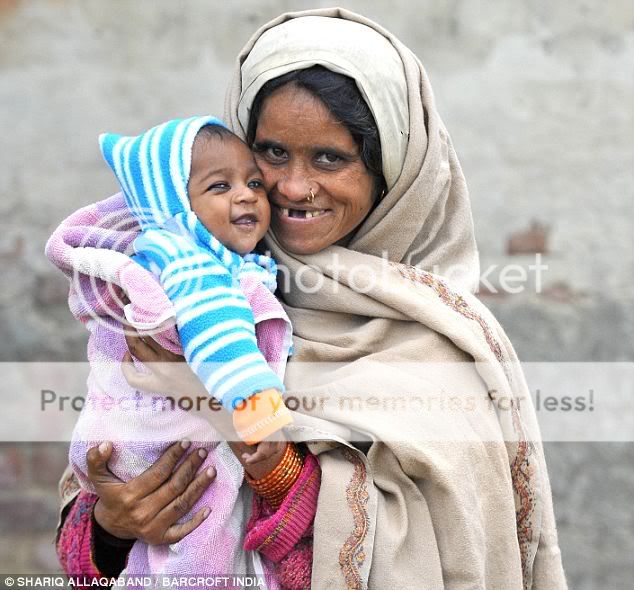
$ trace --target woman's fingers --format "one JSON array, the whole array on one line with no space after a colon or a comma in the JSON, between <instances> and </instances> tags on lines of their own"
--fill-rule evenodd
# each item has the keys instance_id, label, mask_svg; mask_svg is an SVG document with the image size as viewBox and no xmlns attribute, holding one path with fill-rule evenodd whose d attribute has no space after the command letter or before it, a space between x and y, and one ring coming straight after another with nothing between
<instances>
[{"instance_id":1,"label":"woman's fingers","mask_svg":"<svg viewBox=\"0 0 634 590\"><path fill-rule=\"evenodd\" d=\"M152 362L164 362L171 358L172 353L162 348L151 336L145 335L142 336L137 332L138 337L140 338L142 343L149 349L147 354L153 353L155 360ZM165 353L164 358L161 358L161 353Z\"/></svg>"},{"instance_id":2,"label":"woman's fingers","mask_svg":"<svg viewBox=\"0 0 634 590\"><path fill-rule=\"evenodd\" d=\"M152 386L157 384L157 380L153 373L140 373L134 365L132 357L130 353L126 352L122 360L121 367L121 371L128 384L135 389L148 392L156 391Z\"/></svg>"},{"instance_id":3,"label":"woman's fingers","mask_svg":"<svg viewBox=\"0 0 634 590\"><path fill-rule=\"evenodd\" d=\"M184 392L191 392L206 391L198 379L188 366L183 357L165 349L150 337L142 338L134 328L129 328L124 335L130 350L123 355L121 371L130 386L143 391L170 394L174 393L179 396ZM147 372L138 372L133 363L133 356L143 363Z\"/></svg>"},{"instance_id":4,"label":"woman's fingers","mask_svg":"<svg viewBox=\"0 0 634 590\"><path fill-rule=\"evenodd\" d=\"M192 453L183 459L183 455L191 445L188 440L172 444L155 463L139 476L125 483L114 476L107 468L107 461L112 454L112 443L104 443L87 451L88 476L94 484L100 498L95 507L95 517L103 528L116 537L141 539L152 545L178 541L198 526L210 512L204 508L185 523L175 525L176 521L189 512L216 476L215 470L212 466L196 476L197 471L208 454L203 449Z\"/></svg>"},{"instance_id":5,"label":"woman's fingers","mask_svg":"<svg viewBox=\"0 0 634 590\"><path fill-rule=\"evenodd\" d=\"M167 363L180 362L185 363L186 361L184 356L172 352L166 349L150 336L145 336L141 338L145 344L156 354L156 362L163 363Z\"/></svg>"},{"instance_id":6,"label":"woman's fingers","mask_svg":"<svg viewBox=\"0 0 634 590\"><path fill-rule=\"evenodd\" d=\"M197 475L199 469L207 455L207 451L203 449L199 449L189 454L186 458L171 475L169 481L158 489L153 495L153 499L161 508L165 507L187 493L191 493L191 486L195 487L204 482L200 481L201 474ZM215 476L215 471L212 478L207 477L205 487ZM167 523L172 524L173 520ZM192 482L196 480L196 485Z\"/></svg>"},{"instance_id":7,"label":"woman's fingers","mask_svg":"<svg viewBox=\"0 0 634 590\"><path fill-rule=\"evenodd\" d=\"M177 442L171 445L155 463L140 475L133 479L130 483L134 485L135 492L141 498L147 496L158 489L168 480L172 477L174 469L189 447L191 443L185 440ZM194 458L190 455L183 463L194 461L195 462L199 459L194 452ZM168 501L158 507L159 511Z\"/></svg>"},{"instance_id":8,"label":"woman's fingers","mask_svg":"<svg viewBox=\"0 0 634 590\"><path fill-rule=\"evenodd\" d=\"M210 508L206 507L197 512L190 520L184 523L171 525L164 534L163 543L167 543L170 544L178 542L195 529L210 515Z\"/></svg>"},{"instance_id":9,"label":"woman's fingers","mask_svg":"<svg viewBox=\"0 0 634 590\"><path fill-rule=\"evenodd\" d=\"M108 468L107 463L112 453L113 448L111 442L104 442L99 445L88 450L86 455L87 463L87 473L88 477L100 496L99 489L105 484L122 484L123 482L113 474Z\"/></svg>"},{"instance_id":10,"label":"woman's fingers","mask_svg":"<svg viewBox=\"0 0 634 590\"><path fill-rule=\"evenodd\" d=\"M125 332L125 336L128 346L134 357L145 363L154 363L185 362L185 358L181 355L172 352L164 348L149 335L141 335L133 326L127 326Z\"/></svg>"},{"instance_id":11,"label":"woman's fingers","mask_svg":"<svg viewBox=\"0 0 634 590\"><path fill-rule=\"evenodd\" d=\"M216 471L214 467L209 467L201 473L190 483L189 482L183 492L175 496L156 517L158 522L167 530L178 520L188 513L205 491L216 476Z\"/></svg>"},{"instance_id":12,"label":"woman's fingers","mask_svg":"<svg viewBox=\"0 0 634 590\"><path fill-rule=\"evenodd\" d=\"M122 360L121 369L123 375L129 385L134 388L142 391L151 392L156 392L160 390L161 384L160 378L152 372L148 373L141 373L135 368L130 352L126 352Z\"/></svg>"},{"instance_id":13,"label":"woman's fingers","mask_svg":"<svg viewBox=\"0 0 634 590\"><path fill-rule=\"evenodd\" d=\"M128 348L132 355L143 363L150 363L159 361L158 355L155 349L150 346L132 326L127 326L124 332L124 335Z\"/></svg>"},{"instance_id":14,"label":"woman's fingers","mask_svg":"<svg viewBox=\"0 0 634 590\"><path fill-rule=\"evenodd\" d=\"M200 473L192 482L188 481L182 493L177 495L156 515L155 520L158 528L164 532L160 543L173 543L180 540L199 525L209 515L210 509L206 507L200 510L188 521L184 523L174 524L178 520L188 513L216 477L216 470L212 466ZM182 488L182 483L172 486L172 490ZM191 472L184 468L184 473L190 478ZM163 494L162 488L155 495ZM163 487L168 488L168 483Z\"/></svg>"}]
</instances>

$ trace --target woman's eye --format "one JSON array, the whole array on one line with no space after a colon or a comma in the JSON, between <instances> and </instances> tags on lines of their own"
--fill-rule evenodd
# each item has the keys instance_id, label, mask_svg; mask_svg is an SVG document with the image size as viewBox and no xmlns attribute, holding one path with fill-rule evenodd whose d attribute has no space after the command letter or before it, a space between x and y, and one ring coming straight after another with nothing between
<instances>
[{"instance_id":1,"label":"woman's eye","mask_svg":"<svg viewBox=\"0 0 634 590\"><path fill-rule=\"evenodd\" d=\"M266 155L270 158L274 160L282 160L286 158L286 151L282 148L271 146L266 151Z\"/></svg>"},{"instance_id":2,"label":"woman's eye","mask_svg":"<svg viewBox=\"0 0 634 590\"><path fill-rule=\"evenodd\" d=\"M261 142L254 142L252 149L256 156L263 159L267 162L274 165L285 163L289 158L287 151L282 147L265 140Z\"/></svg>"},{"instance_id":3,"label":"woman's eye","mask_svg":"<svg viewBox=\"0 0 634 590\"><path fill-rule=\"evenodd\" d=\"M323 152L317 155L316 161L323 164L335 164L342 160L342 158L336 154L328 152Z\"/></svg>"}]
</instances>

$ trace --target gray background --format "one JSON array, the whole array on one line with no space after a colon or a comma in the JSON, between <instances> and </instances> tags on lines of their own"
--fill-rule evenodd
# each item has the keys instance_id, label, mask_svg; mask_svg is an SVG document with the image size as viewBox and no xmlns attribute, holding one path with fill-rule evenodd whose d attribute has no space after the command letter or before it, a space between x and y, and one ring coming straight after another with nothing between
<instances>
[{"instance_id":1,"label":"gray background","mask_svg":"<svg viewBox=\"0 0 634 590\"><path fill-rule=\"evenodd\" d=\"M545 289L512 295L481 294L507 330L523 361L634 361L633 203L634 137L634 4L630 0L392 1L339 3L365 14L397 34L423 61L431 78L440 112L451 134L469 183L482 265L529 264L533 258L507 254L507 240L536 221L546 226ZM115 180L101 160L95 137L104 130L133 134L168 118L206 112L222 114L223 97L236 54L257 27L283 11L329 5L322 2L266 0L236 2L153 0L4 0L0 2L0 252L2 283L0 299L0 361L83 360L86 334L73 321L66 307L67 284L42 255L45 240L61 219L78 207L116 192ZM632 497L634 443L548 443L547 449L564 561L571 588L632 588L634 547ZM65 451L60 445L14 445L0 444L0 572L56 571L51 539L55 521L55 482L63 464Z\"/></svg>"}]
</instances>

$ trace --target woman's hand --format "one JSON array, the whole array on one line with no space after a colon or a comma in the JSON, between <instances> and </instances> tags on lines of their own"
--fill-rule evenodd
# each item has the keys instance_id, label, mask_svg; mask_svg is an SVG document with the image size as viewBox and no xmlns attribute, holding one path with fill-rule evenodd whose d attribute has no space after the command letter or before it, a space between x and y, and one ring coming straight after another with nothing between
<instances>
[{"instance_id":1,"label":"woman's hand","mask_svg":"<svg viewBox=\"0 0 634 590\"><path fill-rule=\"evenodd\" d=\"M150 337L142 336L133 328L128 327L125 336L129 351L123 357L122 372L129 385L139 390L173 396L178 399L185 397L192 398L197 402L191 406L196 408L195 412L204 417L220 434L227 441L240 440L234 429L231 415L217 403L210 404L211 397L183 357L166 350ZM132 355L143 364L148 373L142 373L136 370L132 362Z\"/></svg>"},{"instance_id":2,"label":"woman's hand","mask_svg":"<svg viewBox=\"0 0 634 590\"><path fill-rule=\"evenodd\" d=\"M190 444L188 440L170 446L157 462L140 475L126 483L120 480L109 471L107 462L112 453L112 443L105 442L87 452L88 476L99 497L94 509L94 516L98 524L110 534L121 539L139 539L151 545L176 543L201 524L211 511L210 507L201 508L188 522L175 524L178 519L187 514L216 476L215 469L211 467L196 476L197 471L206 456L206 451L202 450L192 453L174 470Z\"/></svg>"},{"instance_id":3,"label":"woman's hand","mask_svg":"<svg viewBox=\"0 0 634 590\"><path fill-rule=\"evenodd\" d=\"M127 326L125 333L125 337L129 350L124 356L122 368L123 375L131 386L146 392L154 392L169 395L208 396L204 386L186 362L184 357L166 350L150 337L140 335L134 328ZM149 373L141 373L136 370L132 362L132 355L144 364Z\"/></svg>"},{"instance_id":4,"label":"woman's hand","mask_svg":"<svg viewBox=\"0 0 634 590\"><path fill-rule=\"evenodd\" d=\"M178 397L187 396L210 396L183 357L166 350L151 338L142 336L131 327L127 327L125 336L129 351L124 357L122 371L127 381L131 386L144 391L161 393ZM255 479L259 479L269 473L279 463L285 449L285 442L268 443L261 448L240 442L232 423L231 417L226 410L213 411L206 405L201 405L201 413L223 436L229 443L232 450L250 476ZM144 364L149 373L141 373L136 370L132 362L132 355Z\"/></svg>"}]
</instances>

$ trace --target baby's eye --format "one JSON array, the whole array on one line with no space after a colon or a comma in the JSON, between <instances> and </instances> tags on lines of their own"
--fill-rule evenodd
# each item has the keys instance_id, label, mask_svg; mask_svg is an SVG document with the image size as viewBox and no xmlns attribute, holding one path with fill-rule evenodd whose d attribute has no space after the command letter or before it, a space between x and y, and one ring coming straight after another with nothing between
<instances>
[{"instance_id":1,"label":"baby's eye","mask_svg":"<svg viewBox=\"0 0 634 590\"><path fill-rule=\"evenodd\" d=\"M209 186L207 190L209 191L213 191L217 192L219 191L228 190L230 187L229 183L223 181L219 181L214 183Z\"/></svg>"},{"instance_id":2,"label":"baby's eye","mask_svg":"<svg viewBox=\"0 0 634 590\"><path fill-rule=\"evenodd\" d=\"M254 179L250 181L249 180L248 186L249 188L254 189L258 189L263 188L263 181L259 179Z\"/></svg>"}]
</instances>

